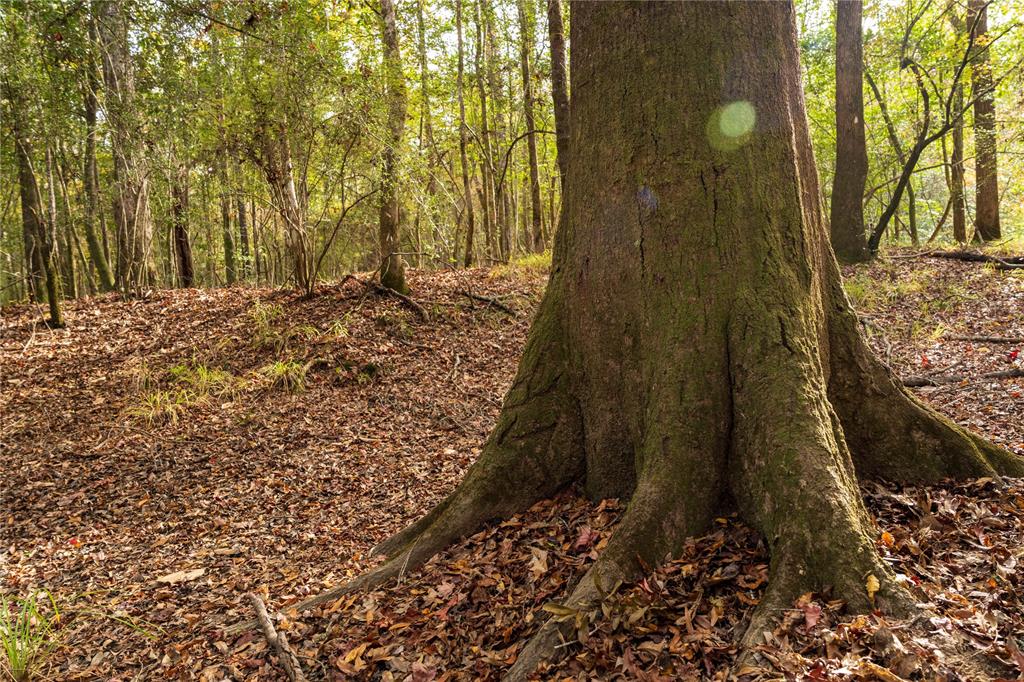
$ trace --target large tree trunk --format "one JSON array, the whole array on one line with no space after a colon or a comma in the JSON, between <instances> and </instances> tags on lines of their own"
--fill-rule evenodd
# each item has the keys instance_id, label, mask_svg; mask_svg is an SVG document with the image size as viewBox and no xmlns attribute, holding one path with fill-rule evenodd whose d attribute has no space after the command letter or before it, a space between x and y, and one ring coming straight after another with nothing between
<instances>
[{"instance_id":1,"label":"large tree trunk","mask_svg":"<svg viewBox=\"0 0 1024 682\"><path fill-rule=\"evenodd\" d=\"M972 77L972 95L974 99L974 123L976 180L975 239L979 241L991 241L1001 237L997 164L997 144L994 83L990 63L990 38L988 31L987 11L989 2L985 0L970 0L967 24L973 28L974 52L971 59Z\"/></svg>"},{"instance_id":2,"label":"large tree trunk","mask_svg":"<svg viewBox=\"0 0 1024 682\"><path fill-rule=\"evenodd\" d=\"M677 553L687 537L702 531L734 501L744 519L762 533L771 553L771 582L743 643L754 644L769 620L801 593L829 586L854 609L909 610L913 603L875 551L874 531L858 492L858 476L901 481L935 481L945 476L1024 475L1023 461L950 423L915 400L869 351L844 293L824 221L801 88L794 9L790 3L676 2L578 2L573 5L571 153L561 224L555 239L551 277L497 425L460 486L432 512L375 549L390 560L343 588L301 606L384 581L410 569L487 520L512 514L572 483L580 483L592 498L627 497L630 504L605 550L566 601L569 608L589 608L608 588ZM544 660L562 652L560 625L549 620L520 654L507 679L523 680ZM874 605L866 593L865 579L873 574L882 586Z\"/></svg>"},{"instance_id":3,"label":"large tree trunk","mask_svg":"<svg viewBox=\"0 0 1024 682\"><path fill-rule=\"evenodd\" d=\"M547 0L547 7L549 42L551 57L551 76L556 138L557 159L561 184L564 185L569 159L569 100L564 33L563 26L561 0Z\"/></svg>"},{"instance_id":4,"label":"large tree trunk","mask_svg":"<svg viewBox=\"0 0 1024 682\"><path fill-rule=\"evenodd\" d=\"M135 99L134 69L128 44L128 11L125 0L106 0L100 3L97 21L103 60L106 116L111 132L111 143L116 181L115 202L115 220L118 232L117 284L124 291L138 291L153 281L152 252L152 226L150 214L148 165L144 153L143 126Z\"/></svg>"},{"instance_id":5,"label":"large tree trunk","mask_svg":"<svg viewBox=\"0 0 1024 682\"><path fill-rule=\"evenodd\" d=\"M405 280L405 262L400 253L401 227L401 214L400 201L397 193L398 175L397 167L404 130L407 105L406 87L402 70L395 6L393 0L380 0L384 51L383 61L388 105L388 134L381 157L381 200L379 217L380 273L381 284L401 293L409 293Z\"/></svg>"},{"instance_id":6,"label":"large tree trunk","mask_svg":"<svg viewBox=\"0 0 1024 682\"><path fill-rule=\"evenodd\" d=\"M545 249L542 221L542 212L534 110L531 63L530 58L533 41L531 11L527 4L527 0L517 0L520 30L520 63L523 86L523 102L527 144L528 148L531 207L531 238L530 243L534 252L541 252Z\"/></svg>"}]
</instances>

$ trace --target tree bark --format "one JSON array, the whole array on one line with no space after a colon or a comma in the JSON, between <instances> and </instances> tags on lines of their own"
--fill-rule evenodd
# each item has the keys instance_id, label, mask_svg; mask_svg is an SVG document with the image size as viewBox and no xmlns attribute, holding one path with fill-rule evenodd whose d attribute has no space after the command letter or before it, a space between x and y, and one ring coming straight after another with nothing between
<instances>
[{"instance_id":1,"label":"tree bark","mask_svg":"<svg viewBox=\"0 0 1024 682\"><path fill-rule=\"evenodd\" d=\"M564 31L563 26L561 0L547 0L547 7L549 42L551 57L551 75L556 139L557 159L561 184L563 188L569 161L569 100Z\"/></svg>"},{"instance_id":2,"label":"tree bark","mask_svg":"<svg viewBox=\"0 0 1024 682\"><path fill-rule=\"evenodd\" d=\"M95 57L95 47L98 43L95 14L91 11L88 29L88 57L86 63L86 75L83 87L83 94L86 131L84 156L83 183L85 194L85 215L84 226L86 241L91 262L96 270L101 291L107 292L115 290L115 284L108 260L96 230L97 219L101 212L99 205L99 196L98 173L96 158L97 128L97 93L100 87L99 69Z\"/></svg>"},{"instance_id":3,"label":"tree bark","mask_svg":"<svg viewBox=\"0 0 1024 682\"><path fill-rule=\"evenodd\" d=\"M1001 238L997 160L997 141L994 82L990 62L990 37L988 33L988 0L970 0L967 24L973 27L974 49L971 59L972 96L974 100L975 172L976 178L975 201L975 239L979 241L989 241Z\"/></svg>"},{"instance_id":4,"label":"tree bark","mask_svg":"<svg viewBox=\"0 0 1024 682\"><path fill-rule=\"evenodd\" d=\"M46 296L46 288L42 256L43 249L39 237L41 230L40 224L43 219L42 207L36 178L33 168L31 143L27 133L21 110L23 101L13 87L8 89L7 95L11 103L19 183L19 187L26 282L26 288L30 299L36 302L42 302Z\"/></svg>"},{"instance_id":5,"label":"tree bark","mask_svg":"<svg viewBox=\"0 0 1024 682\"><path fill-rule=\"evenodd\" d=\"M405 265L403 257L399 255L401 239L401 206L398 194L398 165L405 124L407 105L406 87L402 67L394 0L380 0L384 57L383 61L388 105L388 136L381 157L381 198L379 218L380 270L381 284L402 294L409 293L405 279Z\"/></svg>"},{"instance_id":6,"label":"tree bark","mask_svg":"<svg viewBox=\"0 0 1024 682\"><path fill-rule=\"evenodd\" d=\"M794 7L789 3L677 2L579 2L573 5L571 151L561 223L555 237L551 277L497 425L459 487L431 512L375 549L389 560L348 585L295 606L300 609L398 576L489 519L503 518L575 482L593 498L628 497L628 507L606 547L566 600L568 608L588 609L618 580L630 580L679 551L686 537L703 531L734 500L743 518L762 533L771 553L771 583L741 646L755 645L769 620L802 593L829 587L854 610L910 611L914 603L876 553L874 531L858 491L858 478L881 477L898 481L935 481L947 476L1024 475L1022 460L955 426L915 400L870 352L845 295L824 220L801 87ZM563 624L548 621L520 653L506 680L526 680L542 662L559 655ZM865 577L874 575L882 587L873 601L865 592Z\"/></svg>"},{"instance_id":7,"label":"tree bark","mask_svg":"<svg viewBox=\"0 0 1024 682\"><path fill-rule=\"evenodd\" d=\"M119 288L125 292L137 292L153 281L152 250L152 226L150 213L148 165L145 156L141 117L135 99L135 75L128 43L129 11L124 0L104 0L98 4L97 24L101 47L105 87L105 114L111 133L111 145L116 179L114 209L118 233L118 245L116 278Z\"/></svg>"},{"instance_id":8,"label":"tree bark","mask_svg":"<svg viewBox=\"0 0 1024 682\"><path fill-rule=\"evenodd\" d=\"M243 280L249 277L251 269L251 258L248 211L245 193L241 188L236 188L235 197L235 202L238 216L239 242L241 254L241 264L240 273ZM242 170L239 170L239 177Z\"/></svg>"},{"instance_id":9,"label":"tree bark","mask_svg":"<svg viewBox=\"0 0 1024 682\"><path fill-rule=\"evenodd\" d=\"M66 210L65 229L61 229L61 223L57 199L57 184L55 174L55 161L52 147L47 145L45 156L47 180L48 210L48 237L53 254L51 260L59 278L59 288L63 297L72 298L77 298L77 289L75 279L74 263L69 234L73 229L70 210ZM65 200L65 206L69 207Z\"/></svg>"},{"instance_id":10,"label":"tree bark","mask_svg":"<svg viewBox=\"0 0 1024 682\"><path fill-rule=\"evenodd\" d=\"M21 83L12 82L13 79L4 79L4 92L10 103L13 135L18 168L27 286L30 297L37 302L47 301L50 315L48 322L49 326L59 328L64 326L61 304L61 293L53 256L54 240L49 232L52 217L48 217L44 209L33 158L32 129L26 96Z\"/></svg>"},{"instance_id":11,"label":"tree bark","mask_svg":"<svg viewBox=\"0 0 1024 682\"><path fill-rule=\"evenodd\" d=\"M286 122L273 119L271 112L264 111L259 114L259 130L260 148L256 161L263 172L275 203L278 208L277 212L283 224L285 248L291 261L290 278L304 294L311 294L315 286L315 275L312 262L312 248L306 223L305 202L300 200L295 185L290 144Z\"/></svg>"},{"instance_id":12,"label":"tree bark","mask_svg":"<svg viewBox=\"0 0 1024 682\"><path fill-rule=\"evenodd\" d=\"M189 200L189 169L186 163L178 163L172 182L171 195L172 231L178 281L178 286L182 288L189 288L194 286L194 269L188 222Z\"/></svg>"},{"instance_id":13,"label":"tree bark","mask_svg":"<svg viewBox=\"0 0 1024 682\"><path fill-rule=\"evenodd\" d=\"M542 222L542 208L540 190L539 169L535 128L534 106L532 84L532 74L530 58L533 42L531 14L526 0L517 0L520 31L520 61L523 89L523 102L528 151L531 206L531 234L530 245L534 252L542 252L545 247Z\"/></svg>"},{"instance_id":14,"label":"tree bark","mask_svg":"<svg viewBox=\"0 0 1024 682\"><path fill-rule=\"evenodd\" d=\"M952 129L952 142L950 188L954 239L960 243L967 242L966 221L966 206L964 174L964 147L962 118L959 118ZM954 97L954 107L956 112L960 112L963 107L963 86L958 83Z\"/></svg>"},{"instance_id":15,"label":"tree bark","mask_svg":"<svg viewBox=\"0 0 1024 682\"><path fill-rule=\"evenodd\" d=\"M476 37L474 57L477 85L480 103L481 125L479 144L482 153L480 162L482 187L480 192L485 236L486 256L491 259L494 255L494 231L495 221L494 178L493 174L494 168L489 121L486 70L485 64L490 60L486 52L484 21L482 2L478 0L475 4L475 21Z\"/></svg>"},{"instance_id":16,"label":"tree bark","mask_svg":"<svg viewBox=\"0 0 1024 682\"><path fill-rule=\"evenodd\" d=\"M234 237L231 218L231 205L230 182L228 175L226 155L224 151L219 151L217 160L220 185L220 192L219 201L221 214L222 234L224 253L226 284L230 287L237 279L237 268Z\"/></svg>"},{"instance_id":17,"label":"tree bark","mask_svg":"<svg viewBox=\"0 0 1024 682\"><path fill-rule=\"evenodd\" d=\"M471 267L473 260L473 241L475 229L475 216L470 181L470 173L467 153L468 137L464 96L464 50L462 13L463 5L463 0L455 0L455 19L457 39L457 51L458 59L456 87L459 111L459 146L461 166L461 176L463 188L463 214L465 215L467 228L464 267Z\"/></svg>"}]
</instances>

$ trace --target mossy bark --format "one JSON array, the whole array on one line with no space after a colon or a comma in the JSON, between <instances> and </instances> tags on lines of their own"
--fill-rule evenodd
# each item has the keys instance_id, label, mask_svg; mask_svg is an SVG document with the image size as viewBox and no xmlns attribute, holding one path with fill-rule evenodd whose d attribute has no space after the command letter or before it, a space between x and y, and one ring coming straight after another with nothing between
<instances>
[{"instance_id":1,"label":"mossy bark","mask_svg":"<svg viewBox=\"0 0 1024 682\"><path fill-rule=\"evenodd\" d=\"M355 586L374 584L413 567L484 521L513 513L573 481L594 497L628 497L628 509L603 553L566 601L573 607L592 605L606 589L675 554L683 542L732 505L764 536L772 555L770 588L753 620L746 643L754 643L764 623L802 592L828 587L854 609L907 610L911 602L875 551L873 531L858 490L858 478L877 475L906 481L1022 472L1021 461L941 418L912 398L870 353L843 292L822 212L801 87L793 6L787 3L579 2L573 5L571 147L564 211L555 242L551 280L498 424L464 482L438 508L378 548L390 561ZM522 652L507 679L524 679L559 650L560 626L548 622ZM877 596L866 593L865 580L873 574L881 585Z\"/></svg>"}]
</instances>

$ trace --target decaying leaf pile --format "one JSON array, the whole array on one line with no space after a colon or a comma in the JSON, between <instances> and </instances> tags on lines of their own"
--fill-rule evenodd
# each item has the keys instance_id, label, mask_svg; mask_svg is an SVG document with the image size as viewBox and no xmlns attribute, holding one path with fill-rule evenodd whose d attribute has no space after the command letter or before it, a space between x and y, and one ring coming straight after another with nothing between
<instances>
[{"instance_id":1,"label":"decaying leaf pile","mask_svg":"<svg viewBox=\"0 0 1024 682\"><path fill-rule=\"evenodd\" d=\"M414 297L430 319L392 298L380 298L352 280L305 301L282 292L249 289L161 292L127 303L108 296L68 306L69 330L47 331L34 308L4 309L0 334L0 589L14 595L45 586L63 607L62 642L48 672L55 679L279 679L282 673L260 632L226 636L223 627L252 616L246 592L264 595L311 679L496 679L514 661L522 642L547 618L570 620L578 634L552 679L724 679L735 662L734 638L765 585L768 559L757 536L731 516L688 544L682 556L631 586L607 586L609 596L595 612L579 613L559 606L566 589L600 552L622 509L619 501L588 502L569 492L454 546L394 586L345 598L301 615L288 606L372 566L368 548L435 504L460 478L488 432L512 375L544 277L533 271L414 274ZM873 483L863 491L877 523L878 547L929 610L913 623L872 615L850 618L825 594L804 595L785 616L747 672L752 678L897 679L1018 678L1024 661L1024 482L1011 479L909 489ZM951 336L1024 337L1024 277L971 264L894 258L851 272L848 287L874 345L903 376L953 371L969 376L1020 365L1019 344L953 340ZM942 410L1024 456L1024 380L967 381L915 390ZM464 295L463 290L495 299L519 314Z\"/></svg>"}]
</instances>

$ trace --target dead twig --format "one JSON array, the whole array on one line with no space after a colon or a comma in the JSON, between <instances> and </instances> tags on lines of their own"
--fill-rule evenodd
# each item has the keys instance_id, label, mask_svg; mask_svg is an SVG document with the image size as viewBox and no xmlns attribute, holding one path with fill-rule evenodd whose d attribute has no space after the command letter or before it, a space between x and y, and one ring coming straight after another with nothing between
<instances>
[{"instance_id":1,"label":"dead twig","mask_svg":"<svg viewBox=\"0 0 1024 682\"><path fill-rule=\"evenodd\" d=\"M253 592L248 595L249 600L256 612L258 623L268 643L274 648L277 653L280 664L291 682L306 682L306 678L299 663L298 659L290 647L284 634L277 632L262 599Z\"/></svg>"},{"instance_id":2,"label":"dead twig","mask_svg":"<svg viewBox=\"0 0 1024 682\"><path fill-rule=\"evenodd\" d=\"M489 306L492 306L513 317L517 317L516 311L505 304L494 298L477 294L467 290L457 290L457 294L468 298L472 300L485 303Z\"/></svg>"},{"instance_id":3,"label":"dead twig","mask_svg":"<svg viewBox=\"0 0 1024 682\"><path fill-rule=\"evenodd\" d=\"M1024 256L1012 256L1000 257L973 251L932 251L921 255L933 258L939 258L971 262L990 263L1000 270L1011 270L1024 269Z\"/></svg>"},{"instance_id":4,"label":"dead twig","mask_svg":"<svg viewBox=\"0 0 1024 682\"><path fill-rule=\"evenodd\" d=\"M987 336L961 335L953 335L942 337L946 340L977 342L999 344L1013 344L1024 343L1024 337L1009 337Z\"/></svg>"},{"instance_id":5,"label":"dead twig","mask_svg":"<svg viewBox=\"0 0 1024 682\"><path fill-rule=\"evenodd\" d=\"M927 387L958 383L966 381L988 379L1003 379L1024 377L1024 369L1014 367L1014 369L990 372L975 376L960 374L948 374L924 376L913 376L904 378L901 383L906 387Z\"/></svg>"}]
</instances>

